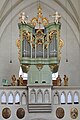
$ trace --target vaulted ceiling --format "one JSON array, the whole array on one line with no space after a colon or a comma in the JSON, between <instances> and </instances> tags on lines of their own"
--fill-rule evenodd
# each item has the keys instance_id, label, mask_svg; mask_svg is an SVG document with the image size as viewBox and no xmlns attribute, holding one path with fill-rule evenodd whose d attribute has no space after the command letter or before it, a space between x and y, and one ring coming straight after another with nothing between
<instances>
[{"instance_id":1,"label":"vaulted ceiling","mask_svg":"<svg viewBox=\"0 0 80 120\"><path fill-rule=\"evenodd\" d=\"M77 38L77 33L74 32L73 27L71 25L71 21L73 26L74 25L75 25L75 29L78 30L80 29L80 10L79 6L80 4L80 0L40 0L40 1L42 8L45 8L45 11L47 11L46 14L53 14L49 12L54 11L58 11L66 22L67 19L67 25L68 23L75 34ZM31 0L1 0L0 3L0 26L2 26L3 27L0 32L1 32L0 35L1 36L3 34L4 30L7 25L11 20L12 19L22 11L26 8L27 9L28 7L28 9L32 8L33 9L32 12L33 10L33 14L36 8L35 6L37 6L39 1L39 0L33 0L35 1ZM32 16L32 13L28 13L27 11L27 14L31 14ZM68 18L70 19L68 22ZM79 40L78 41L79 43Z\"/></svg>"}]
</instances>

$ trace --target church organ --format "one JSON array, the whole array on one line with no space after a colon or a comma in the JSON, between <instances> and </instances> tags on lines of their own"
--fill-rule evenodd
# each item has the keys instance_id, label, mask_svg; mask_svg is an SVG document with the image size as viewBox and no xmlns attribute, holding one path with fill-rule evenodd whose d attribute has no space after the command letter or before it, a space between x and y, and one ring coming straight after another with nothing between
<instances>
[{"instance_id":1,"label":"church organ","mask_svg":"<svg viewBox=\"0 0 80 120\"><path fill-rule=\"evenodd\" d=\"M59 65L60 61L60 50L63 45L63 41L60 38L60 31L61 27L60 18L61 17L57 12L54 16L54 21L51 23L49 23L49 20L45 17L43 17L42 13L42 9L40 5L39 4L38 10L37 17L31 18L33 19L29 22L26 22L24 14L21 14L20 21L18 24L19 28L20 40L17 41L17 42L19 49L19 56L20 64L22 65L22 69L23 69L23 65L27 66L27 69L29 65L33 65L40 66L49 65L50 68L52 72L57 72L58 70Z\"/></svg>"}]
</instances>

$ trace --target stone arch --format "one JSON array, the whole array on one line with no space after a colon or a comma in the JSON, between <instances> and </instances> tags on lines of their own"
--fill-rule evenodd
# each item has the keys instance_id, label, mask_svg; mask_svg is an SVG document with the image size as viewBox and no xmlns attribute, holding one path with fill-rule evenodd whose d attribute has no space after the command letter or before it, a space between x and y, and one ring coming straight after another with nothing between
<instances>
[{"instance_id":1,"label":"stone arch","mask_svg":"<svg viewBox=\"0 0 80 120\"><path fill-rule=\"evenodd\" d=\"M50 97L49 90L46 89L44 92L44 103L49 103L50 101Z\"/></svg>"},{"instance_id":2,"label":"stone arch","mask_svg":"<svg viewBox=\"0 0 80 120\"><path fill-rule=\"evenodd\" d=\"M66 95L64 91L61 93L60 100L61 105L62 104L66 104Z\"/></svg>"},{"instance_id":3,"label":"stone arch","mask_svg":"<svg viewBox=\"0 0 80 120\"><path fill-rule=\"evenodd\" d=\"M14 97L12 92L10 91L8 95L8 104L13 104L14 102Z\"/></svg>"},{"instance_id":4,"label":"stone arch","mask_svg":"<svg viewBox=\"0 0 80 120\"><path fill-rule=\"evenodd\" d=\"M27 96L25 92L23 92L21 96L21 103L22 105L26 105L27 103Z\"/></svg>"},{"instance_id":5,"label":"stone arch","mask_svg":"<svg viewBox=\"0 0 80 120\"><path fill-rule=\"evenodd\" d=\"M79 93L76 91L75 91L73 96L74 104L79 104Z\"/></svg>"},{"instance_id":6,"label":"stone arch","mask_svg":"<svg viewBox=\"0 0 80 120\"><path fill-rule=\"evenodd\" d=\"M55 91L53 97L53 104L56 105L60 103L59 95L58 91Z\"/></svg>"},{"instance_id":7,"label":"stone arch","mask_svg":"<svg viewBox=\"0 0 80 120\"><path fill-rule=\"evenodd\" d=\"M5 92L3 91L1 94L1 104L7 104L7 96Z\"/></svg>"},{"instance_id":8,"label":"stone arch","mask_svg":"<svg viewBox=\"0 0 80 120\"><path fill-rule=\"evenodd\" d=\"M41 89L39 89L37 93L37 103L42 103L43 101L43 93Z\"/></svg>"},{"instance_id":9,"label":"stone arch","mask_svg":"<svg viewBox=\"0 0 80 120\"><path fill-rule=\"evenodd\" d=\"M72 104L72 94L70 90L67 95L67 104Z\"/></svg>"},{"instance_id":10,"label":"stone arch","mask_svg":"<svg viewBox=\"0 0 80 120\"><path fill-rule=\"evenodd\" d=\"M20 93L17 91L15 95L15 104L20 104Z\"/></svg>"},{"instance_id":11,"label":"stone arch","mask_svg":"<svg viewBox=\"0 0 80 120\"><path fill-rule=\"evenodd\" d=\"M32 89L30 92L30 101L31 103L35 103L36 101L36 93L35 89Z\"/></svg>"}]
</instances>

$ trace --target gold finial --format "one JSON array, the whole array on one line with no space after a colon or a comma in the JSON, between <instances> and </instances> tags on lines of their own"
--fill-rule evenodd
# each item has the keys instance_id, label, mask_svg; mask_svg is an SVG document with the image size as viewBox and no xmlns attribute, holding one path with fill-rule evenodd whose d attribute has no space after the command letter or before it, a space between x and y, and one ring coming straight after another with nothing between
<instances>
[{"instance_id":1,"label":"gold finial","mask_svg":"<svg viewBox=\"0 0 80 120\"><path fill-rule=\"evenodd\" d=\"M38 23L39 29L41 28L42 25L43 27L48 25L49 22L47 18L45 17L43 17L42 13L42 9L40 5L40 3L37 9L38 10L37 17L32 18L31 23L33 26L37 26Z\"/></svg>"},{"instance_id":2,"label":"gold finial","mask_svg":"<svg viewBox=\"0 0 80 120\"><path fill-rule=\"evenodd\" d=\"M42 15L42 9L40 5L39 4L38 11L38 19L40 17L41 19Z\"/></svg>"}]
</instances>

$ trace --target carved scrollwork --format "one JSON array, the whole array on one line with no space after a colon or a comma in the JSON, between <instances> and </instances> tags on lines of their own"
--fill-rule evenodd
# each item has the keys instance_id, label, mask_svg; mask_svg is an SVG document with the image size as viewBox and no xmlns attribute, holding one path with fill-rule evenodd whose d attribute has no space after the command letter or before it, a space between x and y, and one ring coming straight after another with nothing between
<instances>
[{"instance_id":1,"label":"carved scrollwork","mask_svg":"<svg viewBox=\"0 0 80 120\"><path fill-rule=\"evenodd\" d=\"M36 26L36 24L38 21L38 20L35 16L33 19L32 17L31 24L31 25Z\"/></svg>"},{"instance_id":2,"label":"carved scrollwork","mask_svg":"<svg viewBox=\"0 0 80 120\"><path fill-rule=\"evenodd\" d=\"M31 33L25 30L23 30L23 35L22 33L23 37L23 41L25 38L30 44L30 37L31 39L30 34Z\"/></svg>"},{"instance_id":3,"label":"carved scrollwork","mask_svg":"<svg viewBox=\"0 0 80 120\"><path fill-rule=\"evenodd\" d=\"M53 38L54 34L58 34L56 32L58 31L54 30L52 31L49 32L49 37L50 43Z\"/></svg>"},{"instance_id":4,"label":"carved scrollwork","mask_svg":"<svg viewBox=\"0 0 80 120\"><path fill-rule=\"evenodd\" d=\"M22 65L21 64L22 70L23 72L27 73L29 71L30 67L30 65L24 65L26 64Z\"/></svg>"},{"instance_id":5,"label":"carved scrollwork","mask_svg":"<svg viewBox=\"0 0 80 120\"><path fill-rule=\"evenodd\" d=\"M43 18L42 19L43 25L46 26L47 26L49 22L47 18L45 17Z\"/></svg>"},{"instance_id":6,"label":"carved scrollwork","mask_svg":"<svg viewBox=\"0 0 80 120\"><path fill-rule=\"evenodd\" d=\"M63 47L64 43L62 39L59 40L59 45L60 49Z\"/></svg>"},{"instance_id":7,"label":"carved scrollwork","mask_svg":"<svg viewBox=\"0 0 80 120\"><path fill-rule=\"evenodd\" d=\"M16 44L19 50L18 53L18 58L20 62L20 46L21 44L19 39L17 39L16 42Z\"/></svg>"},{"instance_id":8,"label":"carved scrollwork","mask_svg":"<svg viewBox=\"0 0 80 120\"><path fill-rule=\"evenodd\" d=\"M43 35L42 29L41 31L40 29L36 31L36 43L39 44L43 44L43 39L44 33Z\"/></svg>"},{"instance_id":9,"label":"carved scrollwork","mask_svg":"<svg viewBox=\"0 0 80 120\"><path fill-rule=\"evenodd\" d=\"M56 73L58 70L59 65L57 64L51 64L53 65L49 65L50 69L52 73Z\"/></svg>"},{"instance_id":10,"label":"carved scrollwork","mask_svg":"<svg viewBox=\"0 0 80 120\"><path fill-rule=\"evenodd\" d=\"M59 42L59 61L61 58L61 48L63 47L64 43L62 39L60 39Z\"/></svg>"},{"instance_id":11,"label":"carved scrollwork","mask_svg":"<svg viewBox=\"0 0 80 120\"><path fill-rule=\"evenodd\" d=\"M16 40L16 44L18 48L19 50L20 48L20 40L18 39Z\"/></svg>"},{"instance_id":12,"label":"carved scrollwork","mask_svg":"<svg viewBox=\"0 0 80 120\"><path fill-rule=\"evenodd\" d=\"M37 64L36 66L39 71L43 68L44 65L40 64Z\"/></svg>"}]
</instances>

